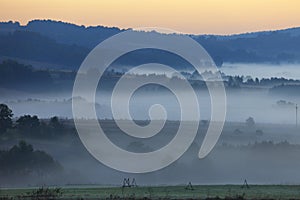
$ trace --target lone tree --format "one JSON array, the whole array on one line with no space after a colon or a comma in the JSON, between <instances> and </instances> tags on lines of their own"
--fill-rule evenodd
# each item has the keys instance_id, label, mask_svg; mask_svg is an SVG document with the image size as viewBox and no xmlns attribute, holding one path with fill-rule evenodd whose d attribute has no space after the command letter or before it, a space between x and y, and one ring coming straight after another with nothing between
<instances>
[{"instance_id":1,"label":"lone tree","mask_svg":"<svg viewBox=\"0 0 300 200\"><path fill-rule=\"evenodd\" d=\"M4 104L0 104L0 134L5 133L7 129L12 127L12 119L13 115L12 111L8 106Z\"/></svg>"},{"instance_id":2,"label":"lone tree","mask_svg":"<svg viewBox=\"0 0 300 200\"><path fill-rule=\"evenodd\" d=\"M49 122L49 126L52 128L57 129L57 130L62 129L62 125L61 122L60 122L58 117L56 116L55 116L51 118Z\"/></svg>"},{"instance_id":3,"label":"lone tree","mask_svg":"<svg viewBox=\"0 0 300 200\"><path fill-rule=\"evenodd\" d=\"M255 124L255 122L253 118L251 117L250 117L246 119L246 125L250 127L253 127Z\"/></svg>"}]
</instances>

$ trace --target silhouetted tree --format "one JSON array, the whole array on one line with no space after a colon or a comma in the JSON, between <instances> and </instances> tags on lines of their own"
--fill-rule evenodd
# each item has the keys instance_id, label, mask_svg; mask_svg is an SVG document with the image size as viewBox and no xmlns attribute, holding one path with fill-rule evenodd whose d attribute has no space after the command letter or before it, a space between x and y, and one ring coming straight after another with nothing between
<instances>
[{"instance_id":1,"label":"silhouetted tree","mask_svg":"<svg viewBox=\"0 0 300 200\"><path fill-rule=\"evenodd\" d=\"M11 109L6 105L4 104L0 104L0 134L6 132L7 129L12 127L12 118L13 114Z\"/></svg>"},{"instance_id":2,"label":"silhouetted tree","mask_svg":"<svg viewBox=\"0 0 300 200\"><path fill-rule=\"evenodd\" d=\"M56 116L55 116L51 118L49 124L50 127L56 129L61 129L62 128L62 124L60 122L58 117Z\"/></svg>"},{"instance_id":3,"label":"silhouetted tree","mask_svg":"<svg viewBox=\"0 0 300 200\"><path fill-rule=\"evenodd\" d=\"M251 117L250 117L246 119L246 125L250 127L253 127L255 124L255 122L253 118Z\"/></svg>"}]
</instances>

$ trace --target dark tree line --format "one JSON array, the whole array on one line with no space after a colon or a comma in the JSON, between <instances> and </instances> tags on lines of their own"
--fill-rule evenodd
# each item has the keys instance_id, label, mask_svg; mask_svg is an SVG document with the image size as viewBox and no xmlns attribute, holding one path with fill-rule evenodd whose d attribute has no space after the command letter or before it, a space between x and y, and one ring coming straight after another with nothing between
<instances>
[{"instance_id":1,"label":"dark tree line","mask_svg":"<svg viewBox=\"0 0 300 200\"><path fill-rule=\"evenodd\" d=\"M300 81L298 80L290 79L282 78L284 77L278 78L279 77L266 78L258 79L257 76L254 80L252 77L246 76L248 77L240 76L226 76L228 80L224 81L227 87L236 88L238 88L242 86L242 85L257 86L278 86L286 84L291 85L299 85Z\"/></svg>"},{"instance_id":2,"label":"dark tree line","mask_svg":"<svg viewBox=\"0 0 300 200\"><path fill-rule=\"evenodd\" d=\"M47 138L52 137L56 137L74 133L73 128L67 127L69 126L64 125L58 117L53 117L48 121L44 120L40 120L37 116L26 115L19 117L14 123L12 118L13 116L12 110L8 106L4 104L0 104L0 135L6 133L10 130L13 130L19 134L26 136L33 137L43 137Z\"/></svg>"}]
</instances>

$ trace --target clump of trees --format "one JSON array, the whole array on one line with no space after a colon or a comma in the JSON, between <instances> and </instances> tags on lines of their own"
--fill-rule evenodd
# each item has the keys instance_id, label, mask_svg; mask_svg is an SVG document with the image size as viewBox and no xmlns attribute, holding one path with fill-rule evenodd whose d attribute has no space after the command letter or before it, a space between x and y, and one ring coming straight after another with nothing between
<instances>
[{"instance_id":1,"label":"clump of trees","mask_svg":"<svg viewBox=\"0 0 300 200\"><path fill-rule=\"evenodd\" d=\"M3 177L8 175L11 176L18 175L27 176L33 174L39 176L44 176L50 173L54 173L61 172L63 169L61 165L50 156L50 155L43 151L33 149L32 145L28 144L22 140L18 145L14 145L10 150L4 150L0 151L0 173Z\"/></svg>"},{"instance_id":2,"label":"clump of trees","mask_svg":"<svg viewBox=\"0 0 300 200\"><path fill-rule=\"evenodd\" d=\"M32 132L35 133L39 131L40 125L40 121L37 116L23 115L25 116L21 116L16 122L16 128L24 133L28 132Z\"/></svg>"},{"instance_id":3,"label":"clump of trees","mask_svg":"<svg viewBox=\"0 0 300 200\"><path fill-rule=\"evenodd\" d=\"M15 145L7 150L0 150L0 183L18 183L26 180L30 182L41 181L59 178L61 173L63 175L63 167L48 154L46 152L34 149L32 145L28 144L23 140L21 140L18 145ZM0 136L4 135L8 136L16 134L21 134L22 136L31 137L40 137L47 138L61 135L66 133L70 129L64 126L57 117L53 117L48 122L42 121L36 116L25 115L20 117L16 120L13 119L13 112L6 104L0 104Z\"/></svg>"}]
</instances>

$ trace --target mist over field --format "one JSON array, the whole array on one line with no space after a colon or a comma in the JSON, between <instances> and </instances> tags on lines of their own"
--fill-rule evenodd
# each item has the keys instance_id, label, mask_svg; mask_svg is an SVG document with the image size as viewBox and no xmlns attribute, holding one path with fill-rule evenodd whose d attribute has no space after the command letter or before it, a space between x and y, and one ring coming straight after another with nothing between
<instances>
[{"instance_id":1,"label":"mist over field","mask_svg":"<svg viewBox=\"0 0 300 200\"><path fill-rule=\"evenodd\" d=\"M243 122L250 116L254 118L256 122L265 123L290 124L295 124L295 105L300 103L300 94L291 93L290 96L283 94L273 95L268 90L262 89L249 89L240 90L228 89L226 93L227 99L227 110L226 121L239 122ZM7 91L8 96L0 96L1 101L10 106L14 112L16 117L26 114L36 115L42 118L48 118L54 116L58 116L62 118L72 118L72 99L71 92L59 94L21 94L13 95L13 97L9 98L11 91ZM132 117L138 120L145 120L149 119L149 115L148 111L152 104L162 104L165 108L167 112L169 120L180 120L180 108L175 96L169 90L165 89L156 93L158 94L153 96L153 91L138 90L131 99L129 106ZM96 98L96 104L97 116L101 119L112 119L110 93L106 92L98 92ZM210 98L208 91L204 90L196 90L199 104L201 119L205 120L209 120L211 115ZM291 103L286 105L282 105L277 102L281 100Z\"/></svg>"},{"instance_id":2,"label":"mist over field","mask_svg":"<svg viewBox=\"0 0 300 200\"><path fill-rule=\"evenodd\" d=\"M250 127L243 123L226 123L222 134L216 148L204 159L200 159L197 157L200 146L207 128L207 123L201 122L197 137L192 145L186 153L177 161L164 169L154 172L143 174L122 173L105 166L90 155L82 144L77 135L66 136L48 140L31 138L25 139L36 148L47 152L64 167L64 174L58 177L54 176L50 177L36 177L20 183L20 178L6 180L2 179L1 185L6 186L33 186L37 184L54 184L53 179L59 185L71 184L72 185L80 184L121 185L124 178L135 178L138 185L162 185L166 184L171 185L185 184L190 181L194 184L242 184L245 178L251 184L299 184L299 173L297 173L299 164L300 143L299 128L295 130L295 126L286 125L260 124ZM157 135L153 138L147 139L138 139L126 136L126 134L120 131L112 121L100 121L106 132L111 141L126 150L134 152L149 152L164 146L175 134L179 122L167 122L166 127ZM1 147L6 149L17 142L15 138L1 142ZM137 165L142 165L142 163L137 163Z\"/></svg>"},{"instance_id":3,"label":"mist over field","mask_svg":"<svg viewBox=\"0 0 300 200\"><path fill-rule=\"evenodd\" d=\"M204 88L195 89L199 103L201 119L197 136L191 147L179 160L167 167L158 171L144 174L123 173L109 168L92 157L83 145L75 131L70 135L62 136L52 139L45 139L25 136L21 137L37 149L45 151L63 166L64 170L63 175L41 178L37 177L24 180L9 178L0 183L4 186L24 186L44 184L74 185L81 184L120 185L124 178L135 178L139 185L170 185L185 184L191 181L194 184L241 184L245 179L252 184L299 184L300 176L297 172L300 165L300 129L295 124L295 105L300 102L300 95L292 92L289 94L273 93L266 87L249 87L239 88L226 88L227 102L227 111L225 127L215 149L204 159L198 159L198 153L208 126L211 115L210 98L208 91ZM100 123L110 140L123 149L135 152L149 152L160 148L167 144L174 136L178 128L180 117L180 108L178 102L173 94L165 88L157 88L151 84L137 89L130 101L130 114L137 123L147 124L149 119L149 107L154 104L160 104L165 107L168 121L162 131L154 137L149 139L139 139L131 137L121 131L113 121L110 104L111 92L101 90L97 92L95 106ZM61 92L27 92L5 89L5 94L0 97L2 102L8 105L13 111L15 119L26 114L36 115L41 119L47 119L58 115L65 125L73 127L72 114L72 100L85 102L88 101L80 97L72 97L72 90ZM8 149L18 142L19 138L9 138L0 140L1 149ZM255 77L254 72L268 69L272 72L283 66L269 66L255 65L255 69L251 75ZM243 68L247 65L237 66L233 75L247 76ZM250 125L245 122L251 116L254 120L254 124ZM231 72L225 65L222 72ZM249 64L249 68L254 66Z\"/></svg>"},{"instance_id":4,"label":"mist over field","mask_svg":"<svg viewBox=\"0 0 300 200\"><path fill-rule=\"evenodd\" d=\"M14 22L0 23L0 99L1 109L6 110L9 120L6 127L0 130L0 187L28 187L46 185L64 186L83 185L120 186L125 178L135 179L138 185L185 185L190 182L194 184L242 184L245 179L251 184L300 184L299 168L300 164L300 127L296 114L297 105L300 105L300 83L299 44L299 28L270 32L262 32L228 36L207 36L189 35L206 49L216 64L223 80L227 98L225 125L217 145L207 157L199 159L198 154L209 125L217 122L211 120L211 98L203 77L182 58L176 58L172 53L150 49L128 53L115 61L103 74L94 99L86 99L82 96L73 96L72 91L78 68L90 50L96 45L109 37L124 31L117 28L97 27L84 27L60 22L35 20L24 26ZM129 119L121 117L117 119L112 115L111 102L112 89L124 74L133 67L147 63L157 63L159 61L176 69L178 73L162 71L155 67L145 71L141 70L134 74L129 74L129 79L141 79L150 77L154 80L162 80L175 86L183 83L181 77L186 78L197 96L200 113L199 128L195 139L189 149L175 162L163 169L148 173L125 173L110 168L95 159L84 146L75 128L72 110L72 102L94 105L99 122L109 140L124 150L136 153L143 153L155 151L167 145L175 136L181 121L180 104L173 93L166 88L155 84L149 84L136 89L129 102L129 112L135 123L145 127L150 121L149 109L156 104L161 104L165 109L167 116L165 126L156 136L142 139L130 136L121 130L114 120L118 120L126 125ZM92 69L80 75L88 82L91 75L98 74L97 69ZM214 85L215 72L204 71L208 78L208 84ZM179 90L183 97L190 98L190 93L185 90ZM193 131L190 126L184 135L187 139ZM186 111L190 112L197 108L189 104ZM127 89L119 94L118 98L124 99ZM154 116L152 120L161 121L163 116ZM91 119L80 118L81 122L91 123ZM265 44L263 50L254 44ZM86 112L85 108L79 106L80 112ZM135 165L146 165L141 162ZM57 34L51 34L54 29ZM194 120L183 122L188 123Z\"/></svg>"}]
</instances>

